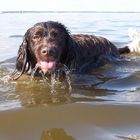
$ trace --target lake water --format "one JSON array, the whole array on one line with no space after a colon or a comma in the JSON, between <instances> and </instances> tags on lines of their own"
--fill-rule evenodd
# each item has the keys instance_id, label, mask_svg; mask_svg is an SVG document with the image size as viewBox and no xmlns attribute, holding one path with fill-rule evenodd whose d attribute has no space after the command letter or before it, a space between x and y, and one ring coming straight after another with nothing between
<instances>
[{"instance_id":1,"label":"lake water","mask_svg":"<svg viewBox=\"0 0 140 140\"><path fill-rule=\"evenodd\" d=\"M10 73L14 70L15 59L19 46L22 41L22 38L27 29L36 23L49 20L58 21L62 23L70 30L71 34L78 33L89 34L93 34L106 37L118 47L122 47L131 41L128 35L128 28L135 28L140 30L140 13L1 13L0 16L1 21L0 24L0 140L49 140L73 140L113 140L124 139L128 140L130 139L125 137L139 137L140 131L140 56L136 54L131 54L123 56L122 61L113 64L109 64L95 70L93 70L92 74L78 75L71 75L71 89L65 87L64 83L56 83L52 88L52 84L44 83L40 78L36 81L31 81L29 76L24 76L17 81L8 81L7 78Z\"/></svg>"}]
</instances>

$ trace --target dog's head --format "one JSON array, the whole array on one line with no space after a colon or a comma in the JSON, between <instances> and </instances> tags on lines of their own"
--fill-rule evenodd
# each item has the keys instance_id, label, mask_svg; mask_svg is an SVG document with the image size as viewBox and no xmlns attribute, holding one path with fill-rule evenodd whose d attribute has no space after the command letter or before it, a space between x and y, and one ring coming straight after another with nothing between
<instances>
[{"instance_id":1,"label":"dog's head","mask_svg":"<svg viewBox=\"0 0 140 140\"><path fill-rule=\"evenodd\" d=\"M26 72L30 70L28 69L32 69L36 67L34 66L38 66L44 73L54 71L56 68L58 63L61 63L62 57L66 55L66 53L65 55L67 49L69 40L70 40L70 36L68 31L65 26L60 23L51 21L47 22L43 22L35 24L34 26L29 29L28 30L25 34L23 41L19 49L18 54L16 65L16 67L19 71Z\"/></svg>"}]
</instances>

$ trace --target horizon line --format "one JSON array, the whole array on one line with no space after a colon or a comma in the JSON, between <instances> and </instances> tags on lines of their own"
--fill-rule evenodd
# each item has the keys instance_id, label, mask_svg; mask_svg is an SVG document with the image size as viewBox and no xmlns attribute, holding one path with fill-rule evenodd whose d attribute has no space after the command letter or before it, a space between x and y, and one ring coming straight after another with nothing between
<instances>
[{"instance_id":1,"label":"horizon line","mask_svg":"<svg viewBox=\"0 0 140 140\"><path fill-rule=\"evenodd\" d=\"M43 11L37 10L39 11L29 10L16 10L12 11L10 10L6 10L4 11L0 11L2 13L140 13L140 11Z\"/></svg>"}]
</instances>

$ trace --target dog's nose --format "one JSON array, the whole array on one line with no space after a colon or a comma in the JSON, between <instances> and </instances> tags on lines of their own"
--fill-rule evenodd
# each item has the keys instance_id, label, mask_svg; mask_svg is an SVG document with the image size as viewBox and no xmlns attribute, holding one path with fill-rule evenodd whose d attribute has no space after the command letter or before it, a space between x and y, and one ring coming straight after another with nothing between
<instances>
[{"instance_id":1,"label":"dog's nose","mask_svg":"<svg viewBox=\"0 0 140 140\"><path fill-rule=\"evenodd\" d=\"M41 50L41 54L45 56L46 55L53 56L55 53L55 48L48 48L46 47Z\"/></svg>"},{"instance_id":2,"label":"dog's nose","mask_svg":"<svg viewBox=\"0 0 140 140\"><path fill-rule=\"evenodd\" d=\"M48 49L47 48L43 48L41 51L42 56L43 55L47 55L48 53Z\"/></svg>"}]
</instances>

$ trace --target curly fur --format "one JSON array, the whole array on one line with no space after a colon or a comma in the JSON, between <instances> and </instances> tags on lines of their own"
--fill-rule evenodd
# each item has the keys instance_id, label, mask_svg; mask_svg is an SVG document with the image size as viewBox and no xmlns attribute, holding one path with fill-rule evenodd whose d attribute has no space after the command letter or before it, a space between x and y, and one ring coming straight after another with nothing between
<instances>
[{"instance_id":1,"label":"curly fur","mask_svg":"<svg viewBox=\"0 0 140 140\"><path fill-rule=\"evenodd\" d=\"M43 59L38 52L39 51L45 46L45 47L52 48L51 47L56 49L54 56L57 60L57 63L60 63L66 65L69 69L74 70L81 72L83 72L94 67L98 66L103 65L115 59L120 57L120 54L118 50L115 46L115 45L105 38L92 35L86 35L82 34L72 35L70 33L64 25L60 23L52 21L47 21L49 22L43 22L35 24L34 26L27 30L27 31L24 36L23 41L19 48L16 63L16 69L13 75L16 75L14 79L18 79L23 73L31 73L31 72L35 67L38 61L38 60ZM35 35L33 34L37 34L41 39L39 41L34 37ZM18 75L16 74L19 73Z\"/></svg>"}]
</instances>

